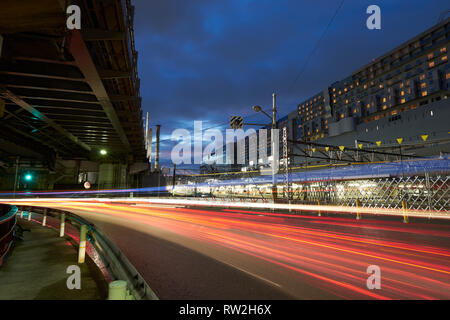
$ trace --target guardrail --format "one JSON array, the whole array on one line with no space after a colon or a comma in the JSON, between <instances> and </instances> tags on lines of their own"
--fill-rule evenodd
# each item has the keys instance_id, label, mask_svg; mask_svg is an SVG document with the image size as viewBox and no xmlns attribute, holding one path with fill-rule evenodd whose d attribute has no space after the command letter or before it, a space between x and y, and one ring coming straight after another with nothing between
<instances>
[{"instance_id":1,"label":"guardrail","mask_svg":"<svg viewBox=\"0 0 450 320\"><path fill-rule=\"evenodd\" d=\"M14 228L16 224L16 216L18 209L14 206L10 206L9 205L10 210L4 214L0 216L0 266L2 266L4 260L10 249L12 245L14 234ZM0 212L1 215L4 212Z\"/></svg>"},{"instance_id":2,"label":"guardrail","mask_svg":"<svg viewBox=\"0 0 450 320\"><path fill-rule=\"evenodd\" d=\"M107 272L107 276L111 281L109 285L109 299L157 300L158 298L143 278L115 244L101 231L95 227L95 225L71 212L53 209L46 209L35 207L20 208L29 211L29 214L35 214L39 213L43 215L42 223L45 227L47 224L47 217L50 216L60 220L59 230L59 237L65 236L66 221L75 228L80 231L79 248L78 263L83 263L86 250L86 239L91 244L96 253L100 258L103 265Z\"/></svg>"}]
</instances>

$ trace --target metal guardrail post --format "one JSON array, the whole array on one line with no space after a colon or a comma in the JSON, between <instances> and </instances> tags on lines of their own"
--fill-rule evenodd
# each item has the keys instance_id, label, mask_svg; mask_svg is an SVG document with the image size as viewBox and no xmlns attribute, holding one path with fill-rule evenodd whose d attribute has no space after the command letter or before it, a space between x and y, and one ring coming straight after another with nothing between
<instances>
[{"instance_id":1,"label":"metal guardrail post","mask_svg":"<svg viewBox=\"0 0 450 320\"><path fill-rule=\"evenodd\" d=\"M80 264L85 262L86 244L87 226L83 224L80 229L79 251L78 254L78 263Z\"/></svg>"},{"instance_id":2,"label":"metal guardrail post","mask_svg":"<svg viewBox=\"0 0 450 320\"><path fill-rule=\"evenodd\" d=\"M32 213L33 212L29 211L28 212L27 220L30 221L31 221L31 217Z\"/></svg>"},{"instance_id":3,"label":"metal guardrail post","mask_svg":"<svg viewBox=\"0 0 450 320\"><path fill-rule=\"evenodd\" d=\"M108 294L108 300L127 300L127 295L128 297L127 290L127 282L122 280L117 280L109 283Z\"/></svg>"},{"instance_id":4,"label":"metal guardrail post","mask_svg":"<svg viewBox=\"0 0 450 320\"><path fill-rule=\"evenodd\" d=\"M65 213L62 213L61 216L60 231L60 235L58 236L62 237L64 236L65 226Z\"/></svg>"},{"instance_id":5,"label":"metal guardrail post","mask_svg":"<svg viewBox=\"0 0 450 320\"><path fill-rule=\"evenodd\" d=\"M45 208L43 214L42 226L46 226L47 216L47 208Z\"/></svg>"}]
</instances>

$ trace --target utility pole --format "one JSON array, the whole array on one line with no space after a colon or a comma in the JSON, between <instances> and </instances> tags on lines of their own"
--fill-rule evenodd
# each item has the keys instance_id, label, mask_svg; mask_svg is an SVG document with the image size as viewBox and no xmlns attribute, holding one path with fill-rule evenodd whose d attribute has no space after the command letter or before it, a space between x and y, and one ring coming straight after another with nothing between
<instances>
[{"instance_id":1,"label":"utility pole","mask_svg":"<svg viewBox=\"0 0 450 320\"><path fill-rule=\"evenodd\" d=\"M272 162L273 160L272 167L272 194L273 202L275 203L277 199L277 188L275 178L275 162L279 159L275 159L275 148L277 144L275 142L274 138L274 134L272 134L271 135L272 149ZM273 96L272 125L272 129L273 129L277 129L276 116L276 92L271 95ZM275 131L273 130L272 130L272 133Z\"/></svg>"},{"instance_id":2,"label":"utility pole","mask_svg":"<svg viewBox=\"0 0 450 320\"><path fill-rule=\"evenodd\" d=\"M174 196L175 183L176 179L176 165L174 162L173 167L173 172L172 187L172 196Z\"/></svg>"},{"instance_id":3,"label":"utility pole","mask_svg":"<svg viewBox=\"0 0 450 320\"><path fill-rule=\"evenodd\" d=\"M159 157L160 139L160 125L156 125L156 146L155 165L155 170L157 174L158 184L157 194L159 198L160 192L160 178L161 172L159 166Z\"/></svg>"}]
</instances>

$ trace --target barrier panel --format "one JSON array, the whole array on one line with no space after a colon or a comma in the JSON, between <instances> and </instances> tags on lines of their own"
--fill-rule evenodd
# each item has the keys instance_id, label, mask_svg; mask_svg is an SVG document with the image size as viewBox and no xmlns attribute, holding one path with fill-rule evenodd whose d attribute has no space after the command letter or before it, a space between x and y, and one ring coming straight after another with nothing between
<instances>
[{"instance_id":1,"label":"barrier panel","mask_svg":"<svg viewBox=\"0 0 450 320\"><path fill-rule=\"evenodd\" d=\"M11 247L13 242L14 233L14 229L16 224L16 216L18 211L17 207L13 206L9 206L3 205L5 206L1 206L0 217L0 265L1 267Z\"/></svg>"}]
</instances>

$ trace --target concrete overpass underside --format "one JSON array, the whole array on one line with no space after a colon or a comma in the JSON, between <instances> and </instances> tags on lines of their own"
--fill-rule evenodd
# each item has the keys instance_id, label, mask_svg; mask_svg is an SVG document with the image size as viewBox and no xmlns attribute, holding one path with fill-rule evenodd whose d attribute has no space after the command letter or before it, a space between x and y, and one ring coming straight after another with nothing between
<instances>
[{"instance_id":1,"label":"concrete overpass underside","mask_svg":"<svg viewBox=\"0 0 450 320\"><path fill-rule=\"evenodd\" d=\"M67 2L58 0L23 0L19 1L8 0L0 2L0 162L2 169L13 169L17 160L38 162L54 172L58 160L82 160L128 164L145 161L145 154L141 102L137 69L137 54L134 44L133 19L134 8L128 0L83 0ZM69 30L66 26L66 5L77 4L81 10L81 30ZM101 149L107 149L107 156L98 155Z\"/></svg>"}]
</instances>

